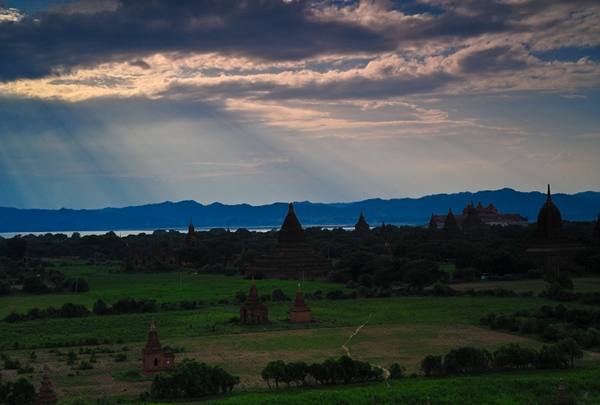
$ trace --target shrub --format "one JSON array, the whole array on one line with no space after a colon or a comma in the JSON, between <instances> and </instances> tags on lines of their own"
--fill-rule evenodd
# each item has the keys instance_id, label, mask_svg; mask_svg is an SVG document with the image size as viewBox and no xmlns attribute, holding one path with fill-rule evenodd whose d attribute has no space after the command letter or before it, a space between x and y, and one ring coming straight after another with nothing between
<instances>
[{"instance_id":1,"label":"shrub","mask_svg":"<svg viewBox=\"0 0 600 405\"><path fill-rule=\"evenodd\" d=\"M442 356L429 355L424 359L422 360L420 370L427 376L438 376L443 374L442 360Z\"/></svg>"},{"instance_id":2,"label":"shrub","mask_svg":"<svg viewBox=\"0 0 600 405\"><path fill-rule=\"evenodd\" d=\"M125 353L120 353L116 355L114 359L116 363L117 362L122 362L127 361L127 354Z\"/></svg>"},{"instance_id":3,"label":"shrub","mask_svg":"<svg viewBox=\"0 0 600 405\"><path fill-rule=\"evenodd\" d=\"M390 365L389 370L389 374L390 372L389 378L394 379L401 379L406 371L406 367L402 366L401 367L398 363L394 363Z\"/></svg>"}]
</instances>

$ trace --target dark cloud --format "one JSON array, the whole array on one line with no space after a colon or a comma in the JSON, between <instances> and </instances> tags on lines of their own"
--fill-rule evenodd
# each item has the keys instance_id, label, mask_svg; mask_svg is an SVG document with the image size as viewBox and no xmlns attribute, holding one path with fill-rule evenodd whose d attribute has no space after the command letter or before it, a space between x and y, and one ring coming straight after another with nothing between
<instances>
[{"instance_id":1,"label":"dark cloud","mask_svg":"<svg viewBox=\"0 0 600 405\"><path fill-rule=\"evenodd\" d=\"M422 10L426 16L405 19L398 23L387 21L367 27L349 19L316 17L315 10L327 12L329 7L356 7L356 3L303 0L121 0L83 0L61 7L57 6L16 22L0 24L0 81L9 81L21 78L38 78L104 62L119 61L143 68L149 67L142 58L157 53L180 54L217 52L223 55L238 55L264 61L299 61L325 55L393 53L406 47L417 47L427 41L460 45L460 41L490 33L534 32L552 27L554 23L546 21L539 27L526 25L526 18L565 3L558 0L537 0L506 4L498 1L467 1L463 2L429 1L414 1L409 9ZM568 4L573 10L584 9L593 2L575 1ZM390 9L403 10L402 6L391 2ZM465 70L475 68L465 61ZM493 58L496 51L492 50L487 58Z\"/></svg>"},{"instance_id":2,"label":"dark cloud","mask_svg":"<svg viewBox=\"0 0 600 405\"><path fill-rule=\"evenodd\" d=\"M483 73L481 72L493 73L503 71L510 71L521 70L527 68L527 64L524 58L526 55L507 46L502 47L495 47L473 52L459 61L459 67L463 73Z\"/></svg>"},{"instance_id":3,"label":"dark cloud","mask_svg":"<svg viewBox=\"0 0 600 405\"><path fill-rule=\"evenodd\" d=\"M51 74L57 70L107 61L126 61L159 52L216 52L242 55L268 60L298 60L320 54L361 51L375 52L389 49L393 46L380 35L351 23L331 22L319 22L310 17L310 5L306 0L287 2L276 0L210 0L198 1L124 0L116 11L102 11L94 13L64 13L49 11L23 20L17 24L0 24L0 80L8 81L20 78L35 78Z\"/></svg>"}]
</instances>

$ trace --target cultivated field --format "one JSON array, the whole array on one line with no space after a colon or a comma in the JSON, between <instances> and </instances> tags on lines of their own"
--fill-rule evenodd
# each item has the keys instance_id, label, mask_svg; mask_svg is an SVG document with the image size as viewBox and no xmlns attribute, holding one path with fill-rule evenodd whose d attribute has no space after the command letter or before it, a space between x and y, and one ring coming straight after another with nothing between
<instances>
[{"instance_id":1,"label":"cultivated field","mask_svg":"<svg viewBox=\"0 0 600 405\"><path fill-rule=\"evenodd\" d=\"M430 354L441 355L461 346L472 346L492 351L511 342L539 350L544 343L531 338L493 331L478 326L478 320L490 311L507 314L523 309L534 311L543 305L556 306L556 302L536 297L419 297L361 298L348 300L306 299L316 321L307 325L291 325L285 321L291 302L267 302L271 323L267 325L240 325L231 319L238 315L239 303L234 300L237 291L247 292L250 282L237 277L180 273L146 274L118 274L115 266L92 267L79 264L58 268L66 273L85 277L91 290L83 294L67 293L35 296L18 293L0 299L0 317L14 311L25 313L32 308L59 307L67 302L84 304L90 309L99 298L111 305L121 298L156 299L157 303L195 300L204 302L200 309L125 315L96 316L68 319L49 319L0 324L0 350L12 358L33 366L36 372L26 375L38 388L41 380L40 370L44 363L50 364L55 388L61 399L79 395L90 398L113 397L117 395L132 396L149 389L152 380L125 381L122 371L141 368L141 350L145 343L150 322L154 319L162 344L184 351L176 354L176 363L187 357L212 365L218 365L241 378L241 383L234 391L234 397L246 393L248 399L276 395L265 391L266 384L260 379L260 372L267 363L274 360L316 362L348 353L353 358L386 368L393 362L406 366L408 374L418 374L421 360ZM256 280L259 294L268 294L279 288L293 298L298 282L291 280ZM514 282L498 284L483 282L468 286L452 285L455 289L503 287L517 291L536 290L531 282ZM347 293L353 290L318 280L307 280L302 283L303 292L312 294L319 288L324 298L330 290L341 289ZM95 362L91 370L78 370L67 364L67 353L71 349L78 354L77 363L90 360L89 350L95 351ZM600 356L587 351L577 367L594 371L600 363ZM576 289L600 290L598 279L574 279ZM15 370L2 370L3 378L13 380L19 377ZM529 375L558 379L557 374L528 371ZM430 385L431 378L407 379ZM116 363L115 357L123 352L128 358ZM566 303L567 308L586 307L580 304ZM300 397L313 395L290 390ZM35 350L36 360L29 359Z\"/></svg>"}]
</instances>

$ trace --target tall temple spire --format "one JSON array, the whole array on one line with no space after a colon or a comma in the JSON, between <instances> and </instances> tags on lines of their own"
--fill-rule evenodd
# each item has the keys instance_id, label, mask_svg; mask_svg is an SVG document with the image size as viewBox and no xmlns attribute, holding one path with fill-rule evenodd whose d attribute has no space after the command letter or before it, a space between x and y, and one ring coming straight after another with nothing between
<instances>
[{"instance_id":1,"label":"tall temple spire","mask_svg":"<svg viewBox=\"0 0 600 405\"><path fill-rule=\"evenodd\" d=\"M548 184L547 193L547 198L546 202L548 203L552 203L551 193L550 188L550 184Z\"/></svg>"}]
</instances>

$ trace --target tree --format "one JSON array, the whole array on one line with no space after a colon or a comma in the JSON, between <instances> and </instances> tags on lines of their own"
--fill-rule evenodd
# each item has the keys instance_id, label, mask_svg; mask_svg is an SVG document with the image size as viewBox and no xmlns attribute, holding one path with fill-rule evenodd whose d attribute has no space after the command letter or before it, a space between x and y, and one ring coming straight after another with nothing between
<instances>
[{"instance_id":1,"label":"tree","mask_svg":"<svg viewBox=\"0 0 600 405\"><path fill-rule=\"evenodd\" d=\"M279 388L279 383L284 381L286 378L286 367L285 362L281 360L276 360L278 361L269 362L261 372L261 376L267 383L270 389L269 381L272 380L275 382L276 388Z\"/></svg>"},{"instance_id":2,"label":"tree","mask_svg":"<svg viewBox=\"0 0 600 405\"><path fill-rule=\"evenodd\" d=\"M442 362L442 356L438 355L439 356L429 355L424 359L422 360L420 370L427 376L437 376L442 375L443 371Z\"/></svg>"},{"instance_id":3,"label":"tree","mask_svg":"<svg viewBox=\"0 0 600 405\"><path fill-rule=\"evenodd\" d=\"M8 397L5 401L7 405L32 405L35 403L37 396L35 388L28 380L21 376L12 386L12 391Z\"/></svg>"},{"instance_id":4,"label":"tree","mask_svg":"<svg viewBox=\"0 0 600 405\"><path fill-rule=\"evenodd\" d=\"M444 370L446 374L473 373L481 373L489 371L492 361L492 357L488 351L484 349L478 349L471 347L460 347L462 348L451 350L444 358Z\"/></svg>"},{"instance_id":5,"label":"tree","mask_svg":"<svg viewBox=\"0 0 600 405\"><path fill-rule=\"evenodd\" d=\"M49 290L48 286L37 276L31 276L26 278L23 284L22 290L32 294L43 294L48 292Z\"/></svg>"},{"instance_id":6,"label":"tree","mask_svg":"<svg viewBox=\"0 0 600 405\"><path fill-rule=\"evenodd\" d=\"M28 242L19 235L17 235L10 239L6 240L6 255L13 260L16 261L20 260L24 258L28 248Z\"/></svg>"},{"instance_id":7,"label":"tree","mask_svg":"<svg viewBox=\"0 0 600 405\"><path fill-rule=\"evenodd\" d=\"M573 367L574 360L575 358L579 359L583 358L584 353L580 346L574 339L570 338L566 338L558 342L556 346L570 359L570 366Z\"/></svg>"},{"instance_id":8,"label":"tree","mask_svg":"<svg viewBox=\"0 0 600 405\"><path fill-rule=\"evenodd\" d=\"M406 371L406 367L402 366L401 367L398 363L394 363L390 365L389 370L389 374L390 372L389 378L394 379L401 379Z\"/></svg>"},{"instance_id":9,"label":"tree","mask_svg":"<svg viewBox=\"0 0 600 405\"><path fill-rule=\"evenodd\" d=\"M439 269L439 263L428 260L415 260L403 265L401 269L404 275L404 281L418 290L422 290L426 287L441 279L445 278L446 273Z\"/></svg>"}]
</instances>

